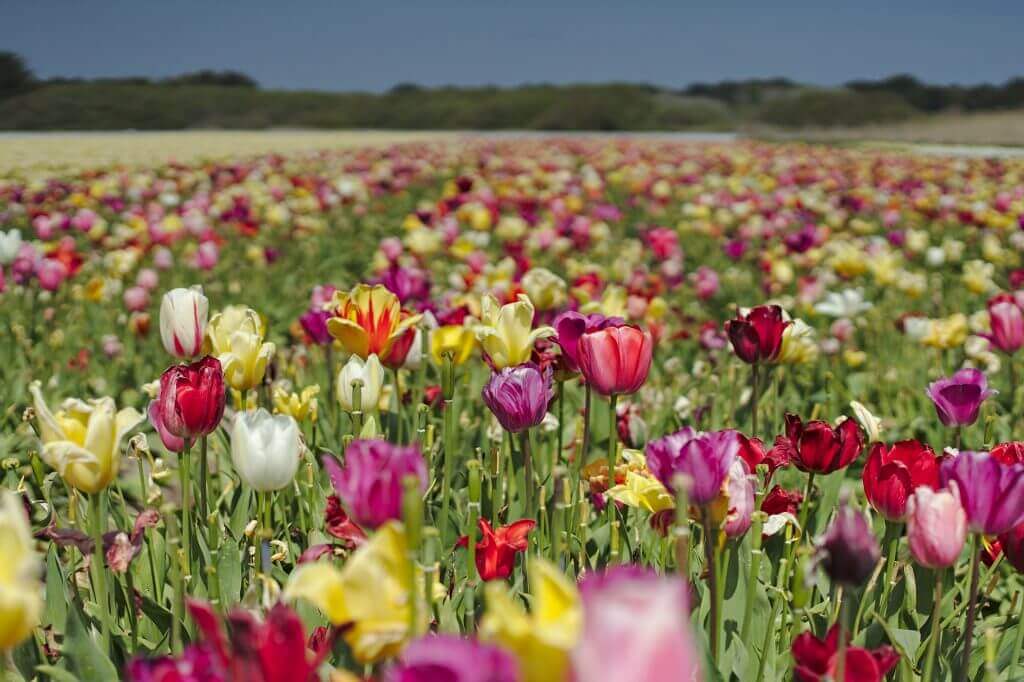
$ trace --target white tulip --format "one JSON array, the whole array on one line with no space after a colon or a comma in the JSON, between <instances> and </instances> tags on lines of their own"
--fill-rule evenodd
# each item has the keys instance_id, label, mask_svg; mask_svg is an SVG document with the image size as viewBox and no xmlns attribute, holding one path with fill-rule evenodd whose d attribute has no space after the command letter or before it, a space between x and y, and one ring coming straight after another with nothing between
<instances>
[{"instance_id":1,"label":"white tulip","mask_svg":"<svg viewBox=\"0 0 1024 682\"><path fill-rule=\"evenodd\" d=\"M409 350L403 363L402 368L409 370L419 370L424 360L423 345L423 334L420 328L416 327L414 337Z\"/></svg>"},{"instance_id":2,"label":"white tulip","mask_svg":"<svg viewBox=\"0 0 1024 682\"><path fill-rule=\"evenodd\" d=\"M200 354L208 318L209 303L199 286L189 288L176 288L164 294L160 311L160 331L163 344L167 352L176 358L190 358Z\"/></svg>"},{"instance_id":3,"label":"white tulip","mask_svg":"<svg viewBox=\"0 0 1024 682\"><path fill-rule=\"evenodd\" d=\"M300 432L296 421L288 415L272 415L264 409L253 410L236 414L232 429L231 446L232 459L236 472L245 484L258 491L269 491L281 489L292 481L299 466L301 451Z\"/></svg>"},{"instance_id":4,"label":"white tulip","mask_svg":"<svg viewBox=\"0 0 1024 682\"><path fill-rule=\"evenodd\" d=\"M0 265L8 265L14 261L23 243L20 230L12 229L6 232L0 232Z\"/></svg>"},{"instance_id":5,"label":"white tulip","mask_svg":"<svg viewBox=\"0 0 1024 682\"><path fill-rule=\"evenodd\" d=\"M352 382L356 380L362 381L360 397L361 410L365 412L375 410L379 402L384 381L384 370L376 354L371 354L365 362L358 355L352 355L338 374L337 383L338 400L343 409L353 412L353 393Z\"/></svg>"}]
</instances>

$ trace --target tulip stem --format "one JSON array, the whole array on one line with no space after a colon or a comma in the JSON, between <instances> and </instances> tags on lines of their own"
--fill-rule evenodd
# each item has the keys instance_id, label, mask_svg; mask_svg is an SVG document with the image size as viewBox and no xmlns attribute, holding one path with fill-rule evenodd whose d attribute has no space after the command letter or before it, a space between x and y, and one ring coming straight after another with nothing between
<instances>
[{"instance_id":1,"label":"tulip stem","mask_svg":"<svg viewBox=\"0 0 1024 682\"><path fill-rule=\"evenodd\" d=\"M578 471L582 469L585 464L588 457L591 437L590 428L592 397L591 385L588 382L585 386L584 413L584 426L582 440L581 450L578 455L577 466Z\"/></svg>"},{"instance_id":2,"label":"tulip stem","mask_svg":"<svg viewBox=\"0 0 1024 682\"><path fill-rule=\"evenodd\" d=\"M977 598L979 583L979 568L981 551L979 535L975 534L972 545L971 578L969 593L968 609L964 633L964 644L959 679L967 681L969 673L969 662L973 640L973 636L976 616Z\"/></svg>"},{"instance_id":3,"label":"tulip stem","mask_svg":"<svg viewBox=\"0 0 1024 682\"><path fill-rule=\"evenodd\" d=\"M153 554L152 541L145 542L154 600L159 604L162 604L162 591L163 581L158 582L156 578L155 562ZM140 503L144 508L147 502L147 490L146 479L142 457L141 456L137 459L140 488Z\"/></svg>"},{"instance_id":4,"label":"tulip stem","mask_svg":"<svg viewBox=\"0 0 1024 682\"><path fill-rule=\"evenodd\" d=\"M105 512L103 501L103 490L89 495L90 511L92 517L93 551L92 564L94 595L101 627L101 643L103 654L110 655L110 627L108 618L110 611L106 587L105 558L103 539Z\"/></svg>"},{"instance_id":5,"label":"tulip stem","mask_svg":"<svg viewBox=\"0 0 1024 682\"><path fill-rule=\"evenodd\" d=\"M763 552L762 547L762 531L764 516L764 512L754 511L750 536L752 548L751 552L750 567L747 584L746 599L744 606L744 614L740 634L740 641L747 642L752 616L755 595ZM760 505L756 504L754 509L759 509ZM757 500L760 500L760 493Z\"/></svg>"},{"instance_id":6,"label":"tulip stem","mask_svg":"<svg viewBox=\"0 0 1024 682\"><path fill-rule=\"evenodd\" d=\"M395 404L395 428L394 435L395 441L399 444L404 444L404 432L403 411L402 398L400 385L399 368L393 369L393 377Z\"/></svg>"},{"instance_id":7,"label":"tulip stem","mask_svg":"<svg viewBox=\"0 0 1024 682\"><path fill-rule=\"evenodd\" d=\"M524 509L523 518L534 519L533 498L534 480L532 460L532 455L529 428L519 432L521 453L523 461L523 476L524 480L523 489Z\"/></svg>"},{"instance_id":8,"label":"tulip stem","mask_svg":"<svg viewBox=\"0 0 1024 682\"><path fill-rule=\"evenodd\" d=\"M751 398L751 436L755 438L758 437L759 383L759 363L756 362L751 365L751 385L752 389Z\"/></svg>"},{"instance_id":9,"label":"tulip stem","mask_svg":"<svg viewBox=\"0 0 1024 682\"><path fill-rule=\"evenodd\" d=\"M815 475L815 472L809 472L804 494L804 498L801 505L798 528L795 540L787 552L787 558L791 559L802 542L805 532L805 527L807 523L811 501L811 497Z\"/></svg>"},{"instance_id":10,"label":"tulip stem","mask_svg":"<svg viewBox=\"0 0 1024 682\"><path fill-rule=\"evenodd\" d=\"M1005 358L1008 373L1009 385L1009 391L1008 402L1009 410L1012 415L1015 405L1015 401L1017 382L1015 367L1012 355L1007 354Z\"/></svg>"},{"instance_id":11,"label":"tulip stem","mask_svg":"<svg viewBox=\"0 0 1024 682\"><path fill-rule=\"evenodd\" d=\"M1024 643L1024 591L1017 594L1020 602L1020 610L1016 630L1017 634L1009 663L1007 679L1012 680L1017 678L1016 673Z\"/></svg>"},{"instance_id":12,"label":"tulip stem","mask_svg":"<svg viewBox=\"0 0 1024 682\"><path fill-rule=\"evenodd\" d=\"M181 493L182 537L182 547L184 554L184 565L187 572L183 577L183 582L187 583L188 579L192 572L191 555L191 518L190 514L191 498L191 461L190 444L186 439L185 446L179 458L179 473Z\"/></svg>"},{"instance_id":13,"label":"tulip stem","mask_svg":"<svg viewBox=\"0 0 1024 682\"><path fill-rule=\"evenodd\" d=\"M609 406L608 452L607 456L608 476L607 484L609 489L616 485L616 472L618 461L618 441L616 412L617 394L611 394ZM617 515L617 505L614 500L607 499L607 505L610 528L610 552L609 563L616 563L619 558L619 540L618 535L619 525Z\"/></svg>"},{"instance_id":14,"label":"tulip stem","mask_svg":"<svg viewBox=\"0 0 1024 682\"><path fill-rule=\"evenodd\" d=\"M454 400L445 398L443 410L443 438L442 504L441 517L439 521L442 539L442 546L449 547L450 512L451 506L451 480L453 475L452 471L455 457L454 448L455 425L454 420Z\"/></svg>"},{"instance_id":15,"label":"tulip stem","mask_svg":"<svg viewBox=\"0 0 1024 682\"><path fill-rule=\"evenodd\" d=\"M838 619L838 647L835 680L846 680L845 672L848 643L847 641L849 637L848 633L847 614L848 610L847 605L847 600L840 594L840 599Z\"/></svg>"},{"instance_id":16,"label":"tulip stem","mask_svg":"<svg viewBox=\"0 0 1024 682\"><path fill-rule=\"evenodd\" d=\"M710 510L706 507L701 510L702 514L705 556L708 573L708 587L710 598L710 620L709 624L710 636L711 657L713 664L717 667L719 656L719 604L716 559L717 553ZM608 505L614 508L614 503Z\"/></svg>"},{"instance_id":17,"label":"tulip stem","mask_svg":"<svg viewBox=\"0 0 1024 682\"><path fill-rule=\"evenodd\" d=\"M941 605L943 593L943 571L939 568L935 573L935 587L931 622L932 622L922 680L934 680L933 672L938 641L941 637Z\"/></svg>"},{"instance_id":18,"label":"tulip stem","mask_svg":"<svg viewBox=\"0 0 1024 682\"><path fill-rule=\"evenodd\" d=\"M886 520L885 525L885 534L888 541L888 549L886 559L886 566L882 588L881 595L880 611L883 616L888 616L888 609L889 599L893 581L893 575L895 567L900 538L900 530L898 525L892 521Z\"/></svg>"}]
</instances>

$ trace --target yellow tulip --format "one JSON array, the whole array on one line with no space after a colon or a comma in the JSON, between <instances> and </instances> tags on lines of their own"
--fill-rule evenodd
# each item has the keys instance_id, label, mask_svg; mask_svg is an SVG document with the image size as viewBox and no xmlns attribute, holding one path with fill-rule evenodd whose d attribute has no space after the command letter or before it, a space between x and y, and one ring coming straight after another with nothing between
<instances>
[{"instance_id":1,"label":"yellow tulip","mask_svg":"<svg viewBox=\"0 0 1024 682\"><path fill-rule=\"evenodd\" d=\"M233 305L225 308L210 319L207 325L206 333L208 344L207 352L219 357L231 351L231 338L234 333L239 331L258 336L262 338L265 334L265 324L256 311L244 306Z\"/></svg>"},{"instance_id":2,"label":"yellow tulip","mask_svg":"<svg viewBox=\"0 0 1024 682\"><path fill-rule=\"evenodd\" d=\"M285 599L303 598L319 608L333 625L348 625L342 634L358 663L365 664L395 656L409 640L411 575L405 533L401 523L391 522L377 529L368 542L351 555L341 569L325 562L305 563L292 573L284 590ZM426 626L427 608L421 603L417 613L421 616L420 631Z\"/></svg>"},{"instance_id":3,"label":"yellow tulip","mask_svg":"<svg viewBox=\"0 0 1024 682\"><path fill-rule=\"evenodd\" d=\"M370 354L376 354L384 363L394 342L418 322L422 316L403 313L399 299L384 286L359 284L349 292L336 292L329 306L334 316L327 320L328 331L348 351L365 360Z\"/></svg>"},{"instance_id":4,"label":"yellow tulip","mask_svg":"<svg viewBox=\"0 0 1024 682\"><path fill-rule=\"evenodd\" d=\"M131 407L117 411L113 399L108 397L87 401L72 399L65 400L57 414L51 412L41 394L40 384L37 380L31 384L30 391L33 397L42 443L41 458L71 485L82 492L93 494L102 490L117 476L120 460L120 442L123 436L143 420L143 415Z\"/></svg>"},{"instance_id":5,"label":"yellow tulip","mask_svg":"<svg viewBox=\"0 0 1024 682\"><path fill-rule=\"evenodd\" d=\"M533 268L524 274L521 280L521 285L527 294L540 310L550 310L560 307L565 303L567 296L567 286L564 280L546 268Z\"/></svg>"},{"instance_id":6,"label":"yellow tulip","mask_svg":"<svg viewBox=\"0 0 1024 682\"><path fill-rule=\"evenodd\" d=\"M625 288L617 285L609 285L605 288L600 301L592 301L581 307L581 311L585 313L591 313L598 312L608 317L626 317L627 313L627 307L628 295Z\"/></svg>"},{"instance_id":7,"label":"yellow tulip","mask_svg":"<svg viewBox=\"0 0 1024 682\"><path fill-rule=\"evenodd\" d=\"M317 384L305 388L298 394L289 392L280 386L276 386L273 392L274 412L289 415L299 423L308 420L314 423L318 420L318 403L317 396L321 390Z\"/></svg>"},{"instance_id":8,"label":"yellow tulip","mask_svg":"<svg viewBox=\"0 0 1024 682\"><path fill-rule=\"evenodd\" d=\"M674 499L664 486L655 478L627 471L625 483L617 485L607 490L605 496L632 507L644 509L651 513L655 513L675 507Z\"/></svg>"},{"instance_id":9,"label":"yellow tulip","mask_svg":"<svg viewBox=\"0 0 1024 682\"><path fill-rule=\"evenodd\" d=\"M232 388L239 391L244 391L257 387L263 380L266 367L276 350L274 343L264 343L262 335L250 332L243 327L230 334L228 350L218 356L223 368L225 382Z\"/></svg>"},{"instance_id":10,"label":"yellow tulip","mask_svg":"<svg viewBox=\"0 0 1024 682\"><path fill-rule=\"evenodd\" d=\"M512 595L505 582L493 581L485 586L486 610L480 625L480 636L482 640L498 644L509 650L519 661L523 682L559 682L567 677L569 662L569 653L577 643L582 625L582 611L578 589L553 564L541 559L531 559L528 567L531 589L531 610L528 614L522 605Z\"/></svg>"},{"instance_id":11,"label":"yellow tulip","mask_svg":"<svg viewBox=\"0 0 1024 682\"><path fill-rule=\"evenodd\" d=\"M529 360L535 342L539 339L555 335L554 329L548 326L532 329L534 306L527 295L521 293L516 302L500 306L493 296L486 294L482 300L482 321L475 328L476 336L495 369L500 369L521 364Z\"/></svg>"},{"instance_id":12,"label":"yellow tulip","mask_svg":"<svg viewBox=\"0 0 1024 682\"><path fill-rule=\"evenodd\" d=\"M466 362L472 354L476 346L476 336L471 328L460 325L446 325L432 331L430 335L430 351L432 359L436 364L441 365L444 361L443 356L444 352L452 352L453 360L456 365L460 365Z\"/></svg>"},{"instance_id":13,"label":"yellow tulip","mask_svg":"<svg viewBox=\"0 0 1024 682\"><path fill-rule=\"evenodd\" d=\"M0 566L0 650L8 651L25 639L38 624L42 603L38 586L39 560L34 550L32 537L25 513L16 495L7 489L0 493L0 554L4 560Z\"/></svg>"}]
</instances>

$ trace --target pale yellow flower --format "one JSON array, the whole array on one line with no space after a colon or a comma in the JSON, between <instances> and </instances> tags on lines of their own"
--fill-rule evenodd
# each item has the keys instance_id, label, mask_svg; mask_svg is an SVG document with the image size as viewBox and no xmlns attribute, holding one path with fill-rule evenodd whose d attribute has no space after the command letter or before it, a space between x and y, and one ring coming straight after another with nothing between
<instances>
[{"instance_id":1,"label":"pale yellow flower","mask_svg":"<svg viewBox=\"0 0 1024 682\"><path fill-rule=\"evenodd\" d=\"M9 490L3 490L0 494L0 556L4 556L0 568L0 651L9 651L27 637L38 624L42 603L39 587L40 560L35 551L28 520L17 496Z\"/></svg>"},{"instance_id":2,"label":"pale yellow flower","mask_svg":"<svg viewBox=\"0 0 1024 682\"><path fill-rule=\"evenodd\" d=\"M489 294L485 294L482 300L482 320L474 329L476 336L495 369L500 369L521 364L529 360L535 343L539 339L553 336L556 332L549 326L543 326L533 330L534 307L528 296L520 294L516 302L500 306L495 298Z\"/></svg>"}]
</instances>

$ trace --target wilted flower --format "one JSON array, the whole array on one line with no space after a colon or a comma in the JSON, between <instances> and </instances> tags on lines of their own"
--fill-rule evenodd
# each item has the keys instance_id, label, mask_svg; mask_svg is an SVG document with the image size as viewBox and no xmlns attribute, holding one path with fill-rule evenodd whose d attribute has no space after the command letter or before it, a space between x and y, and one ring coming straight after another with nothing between
<instances>
[{"instance_id":1,"label":"wilted flower","mask_svg":"<svg viewBox=\"0 0 1024 682\"><path fill-rule=\"evenodd\" d=\"M524 519L493 529L486 519L480 518L478 522L481 538L475 545L475 560L479 576L483 581L502 580L510 576L515 566L515 555L528 549L528 534L536 525L534 520ZM458 541L457 546L465 548L468 544L468 538L464 536Z\"/></svg>"}]
</instances>

